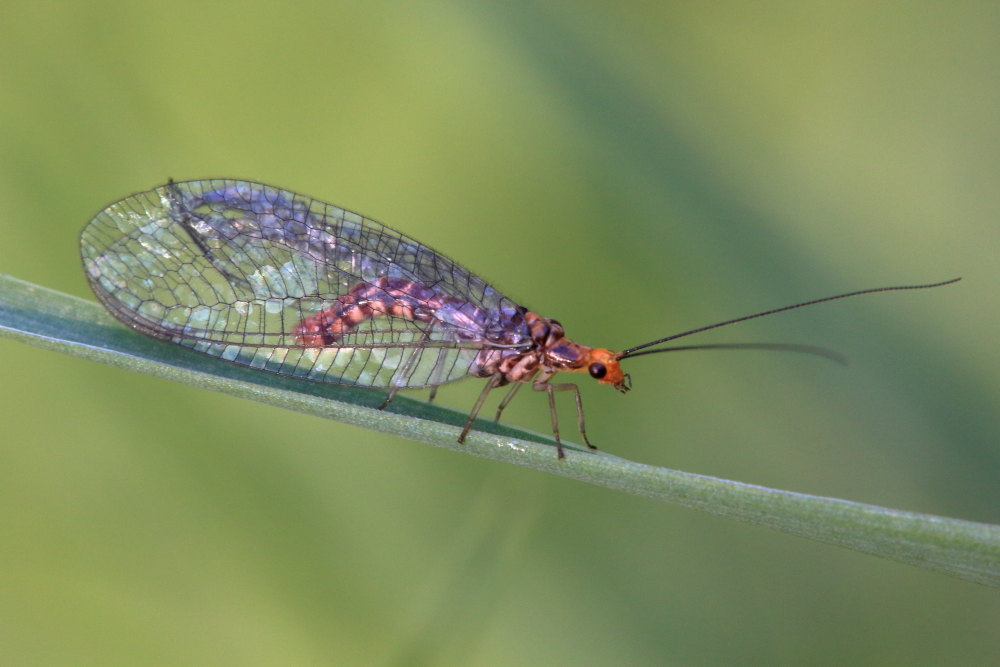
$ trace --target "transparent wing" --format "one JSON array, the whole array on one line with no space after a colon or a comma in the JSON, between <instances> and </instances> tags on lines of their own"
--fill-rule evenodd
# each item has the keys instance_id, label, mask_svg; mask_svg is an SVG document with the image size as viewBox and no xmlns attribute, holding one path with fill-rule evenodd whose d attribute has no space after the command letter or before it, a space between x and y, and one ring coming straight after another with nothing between
<instances>
[{"instance_id":1,"label":"transparent wing","mask_svg":"<svg viewBox=\"0 0 1000 667\"><path fill-rule=\"evenodd\" d=\"M521 321L521 308L461 266L411 238L353 212L270 186L236 180L204 180L169 184L125 198L104 209L82 230L81 249L85 270L95 294L117 319L144 333L244 365L320 381L376 387L415 387L439 385L477 372L480 352L487 348L511 349L527 345L529 336ZM305 344L294 329L307 319L342 305L353 298L373 314L318 344ZM383 285L409 285L422 297L414 316L414 298L403 290L378 290Z\"/></svg>"}]
</instances>

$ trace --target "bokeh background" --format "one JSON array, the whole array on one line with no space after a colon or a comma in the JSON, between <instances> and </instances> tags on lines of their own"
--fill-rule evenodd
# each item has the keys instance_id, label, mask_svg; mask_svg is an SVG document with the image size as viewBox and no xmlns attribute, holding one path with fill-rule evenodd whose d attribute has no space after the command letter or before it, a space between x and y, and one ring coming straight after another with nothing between
<instances>
[{"instance_id":1,"label":"bokeh background","mask_svg":"<svg viewBox=\"0 0 1000 667\"><path fill-rule=\"evenodd\" d=\"M684 329L796 301L871 286L965 278L955 287L840 302L715 331L701 342L784 341L830 346L851 358L849 369L799 355L709 352L647 357L630 363L636 389L625 397L595 385L584 387L590 433L605 450L640 461L780 488L1000 524L1000 352L997 347L1000 225L1000 5L985 2L763 3L287 3L9 2L0 11L0 272L90 299L76 247L78 230L107 202L173 178L245 177L286 187L363 212L459 259L528 307L557 318L582 342L619 349ZM7 664L985 664L1000 653L1000 595L975 584L706 515L0 341L0 660ZM510 423L547 431L545 400L528 392L506 414ZM465 411L481 387L471 380L444 388L440 400Z\"/></svg>"}]
</instances>

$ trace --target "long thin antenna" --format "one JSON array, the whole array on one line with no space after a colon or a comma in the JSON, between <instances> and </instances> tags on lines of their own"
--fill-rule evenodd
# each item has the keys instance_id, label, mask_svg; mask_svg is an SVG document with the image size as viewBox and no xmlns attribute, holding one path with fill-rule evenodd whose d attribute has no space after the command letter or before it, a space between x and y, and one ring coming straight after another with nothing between
<instances>
[{"instance_id":1,"label":"long thin antenna","mask_svg":"<svg viewBox=\"0 0 1000 667\"><path fill-rule=\"evenodd\" d=\"M628 358L665 352L700 350L755 350L793 352L825 358L846 366L847 358L833 350L816 346L785 343L722 343L716 344L686 345L638 351L630 354Z\"/></svg>"},{"instance_id":2,"label":"long thin antenna","mask_svg":"<svg viewBox=\"0 0 1000 667\"><path fill-rule=\"evenodd\" d=\"M926 289L943 286L958 282L962 278L957 278L932 284L882 287L856 291L803 302L750 315L724 321L690 330L636 346L623 351L617 355L619 360L640 355L634 354L639 351L662 343L721 327L790 310L835 300L867 294L882 292L921 289Z\"/></svg>"}]
</instances>

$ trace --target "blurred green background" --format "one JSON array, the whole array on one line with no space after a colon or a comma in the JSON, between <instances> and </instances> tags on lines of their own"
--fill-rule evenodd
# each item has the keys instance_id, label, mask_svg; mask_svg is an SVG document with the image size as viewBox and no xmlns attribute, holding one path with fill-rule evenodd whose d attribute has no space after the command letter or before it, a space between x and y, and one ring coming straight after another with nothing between
<instances>
[{"instance_id":1,"label":"blurred green background","mask_svg":"<svg viewBox=\"0 0 1000 667\"><path fill-rule=\"evenodd\" d=\"M997 345L1000 229L1000 6L995 3L652 3L594 6L575 3L236 3L12 2L0 9L0 272L91 299L78 259L77 233L102 205L169 178L243 177L283 186L363 212L457 258L523 304L559 320L581 342L618 349L714 321L841 291L964 276L963 283L934 291L865 297L749 323L698 338L701 342L791 341L832 347L852 359L849 369L797 355L709 352L636 359L629 365L636 389L626 397L590 383L584 390L590 434L603 449L639 461L775 487L1000 524L1000 352ZM496 464L1 341L3 433L0 449L0 657L5 664L985 664L1000 652L1000 597L996 591L926 571L526 470ZM505 420L544 432L549 424L544 399L528 392L511 405ZM482 386L471 380L444 388L439 400L466 411ZM563 420L572 424L572 402L561 396Z\"/></svg>"}]
</instances>

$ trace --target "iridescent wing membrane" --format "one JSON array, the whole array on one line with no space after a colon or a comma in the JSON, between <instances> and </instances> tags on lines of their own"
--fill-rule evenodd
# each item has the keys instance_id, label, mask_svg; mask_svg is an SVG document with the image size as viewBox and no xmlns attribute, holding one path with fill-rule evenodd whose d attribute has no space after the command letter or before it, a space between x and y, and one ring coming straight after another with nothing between
<instances>
[{"instance_id":1,"label":"iridescent wing membrane","mask_svg":"<svg viewBox=\"0 0 1000 667\"><path fill-rule=\"evenodd\" d=\"M480 372L487 356L528 346L528 331L520 324L522 309L460 265L407 236L350 211L267 185L233 180L201 180L168 184L118 201L99 213L85 228L80 240L85 272L100 301L122 322L144 333L247 366L319 381L385 388L434 386ZM302 337L301 324L355 307L366 308L367 317L354 319L334 335Z\"/></svg>"}]
</instances>

